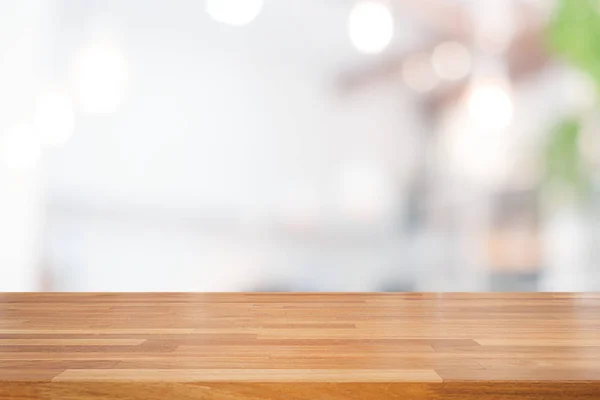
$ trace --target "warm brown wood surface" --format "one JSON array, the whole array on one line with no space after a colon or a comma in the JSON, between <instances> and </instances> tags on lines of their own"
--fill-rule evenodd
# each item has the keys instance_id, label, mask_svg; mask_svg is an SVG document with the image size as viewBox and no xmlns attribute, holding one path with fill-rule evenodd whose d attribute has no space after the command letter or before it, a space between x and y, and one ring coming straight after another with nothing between
<instances>
[{"instance_id":1,"label":"warm brown wood surface","mask_svg":"<svg viewBox=\"0 0 600 400\"><path fill-rule=\"evenodd\" d=\"M119 400L216 399L304 399L423 399L600 399L600 294L419 294L266 294L255 293L221 294L151 293L29 294L0 294L0 399L115 399Z\"/></svg>"}]
</instances>

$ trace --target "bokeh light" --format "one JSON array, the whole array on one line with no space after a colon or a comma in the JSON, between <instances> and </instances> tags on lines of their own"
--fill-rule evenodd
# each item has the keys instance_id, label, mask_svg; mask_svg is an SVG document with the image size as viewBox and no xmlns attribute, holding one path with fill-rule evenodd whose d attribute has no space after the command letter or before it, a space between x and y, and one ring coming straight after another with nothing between
<instances>
[{"instance_id":1,"label":"bokeh light","mask_svg":"<svg viewBox=\"0 0 600 400\"><path fill-rule=\"evenodd\" d=\"M394 33L394 22L393 17L388 7L379 2L373 1L362 1L355 4L351 9L348 20L348 33L351 40L358 51L367 54L374 54L379 53L385 49L391 41Z\"/></svg>"},{"instance_id":2,"label":"bokeh light","mask_svg":"<svg viewBox=\"0 0 600 400\"><path fill-rule=\"evenodd\" d=\"M511 123L513 115L513 103L506 89L500 84L493 82L485 82L481 83L476 83L470 90L468 97L468 110L470 118L475 125L482 128L493 129L504 129Z\"/></svg>"},{"instance_id":3,"label":"bokeh light","mask_svg":"<svg viewBox=\"0 0 600 400\"><path fill-rule=\"evenodd\" d=\"M128 87L129 71L127 60L121 50L108 40L97 40L90 43L76 55L73 66L74 81L78 104L82 111L90 113L110 113L116 111L125 99Z\"/></svg>"},{"instance_id":4,"label":"bokeh light","mask_svg":"<svg viewBox=\"0 0 600 400\"><path fill-rule=\"evenodd\" d=\"M443 42L436 46L432 54L432 64L435 71L440 78L448 80L458 80L466 77L470 71L471 67L471 56L467 48L462 44L455 42Z\"/></svg>"},{"instance_id":5,"label":"bokeh light","mask_svg":"<svg viewBox=\"0 0 600 400\"><path fill-rule=\"evenodd\" d=\"M239 26L246 25L253 21L259 14L263 6L263 0L206 0L205 7L207 13L216 21L230 25Z\"/></svg>"}]
</instances>

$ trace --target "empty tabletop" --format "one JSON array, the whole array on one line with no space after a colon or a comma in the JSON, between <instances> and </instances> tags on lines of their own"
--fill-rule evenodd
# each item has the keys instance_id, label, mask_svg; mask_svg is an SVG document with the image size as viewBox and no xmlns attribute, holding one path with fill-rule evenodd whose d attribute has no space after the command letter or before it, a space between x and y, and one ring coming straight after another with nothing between
<instances>
[{"instance_id":1,"label":"empty tabletop","mask_svg":"<svg viewBox=\"0 0 600 400\"><path fill-rule=\"evenodd\" d=\"M355 293L21 293L0 295L0 399L120 399L124 400L185 399L378 399L600 399L600 294L518 293L511 294Z\"/></svg>"}]
</instances>

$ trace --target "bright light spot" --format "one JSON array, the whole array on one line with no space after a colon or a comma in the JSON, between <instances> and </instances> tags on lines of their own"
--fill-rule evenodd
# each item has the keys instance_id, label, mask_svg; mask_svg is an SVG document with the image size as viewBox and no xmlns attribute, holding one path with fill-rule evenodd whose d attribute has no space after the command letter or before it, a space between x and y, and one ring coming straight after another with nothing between
<instances>
[{"instance_id":1,"label":"bright light spot","mask_svg":"<svg viewBox=\"0 0 600 400\"><path fill-rule=\"evenodd\" d=\"M408 87L417 92L423 93L432 90L437 85L439 80L432 67L430 57L426 54L417 54L408 58L404 63L402 67L402 77Z\"/></svg>"},{"instance_id":2,"label":"bright light spot","mask_svg":"<svg viewBox=\"0 0 600 400\"><path fill-rule=\"evenodd\" d=\"M433 68L438 75L443 79L452 80L458 80L467 76L471 68L471 56L466 47L459 43L453 42L445 42L438 45L434 50L432 56L432 60Z\"/></svg>"},{"instance_id":3,"label":"bright light spot","mask_svg":"<svg viewBox=\"0 0 600 400\"><path fill-rule=\"evenodd\" d=\"M74 131L75 123L75 113L73 103L71 97L64 91L58 88L54 88L43 93L37 100L33 121L35 131L44 146L59 147L65 144L72 135Z\"/></svg>"},{"instance_id":4,"label":"bright light spot","mask_svg":"<svg viewBox=\"0 0 600 400\"><path fill-rule=\"evenodd\" d=\"M351 40L354 45L360 52L368 54L375 54L380 52L388 46L394 34L394 21L390 11L384 4L374 1L362 1L355 4L350 11L348 22L348 33Z\"/></svg>"},{"instance_id":5,"label":"bright light spot","mask_svg":"<svg viewBox=\"0 0 600 400\"><path fill-rule=\"evenodd\" d=\"M108 41L98 41L91 43L78 54L74 61L74 77L79 105L84 112L95 113L112 113L122 104L126 96L129 73L127 62L121 51Z\"/></svg>"},{"instance_id":6,"label":"bright light spot","mask_svg":"<svg viewBox=\"0 0 600 400\"><path fill-rule=\"evenodd\" d=\"M511 135L512 131L500 130L493 130L483 133L473 125L465 107L461 107L448 111L443 117L443 129L440 133L440 139L438 143L439 159L446 171L458 178L483 187L495 187L503 182L514 165L516 158L515 136Z\"/></svg>"},{"instance_id":7,"label":"bright light spot","mask_svg":"<svg viewBox=\"0 0 600 400\"><path fill-rule=\"evenodd\" d=\"M510 124L513 116L513 104L507 92L501 85L493 83L482 83L474 86L469 93L468 102L468 108L469 116L474 124L480 128L491 129L504 129Z\"/></svg>"},{"instance_id":8,"label":"bright light spot","mask_svg":"<svg viewBox=\"0 0 600 400\"><path fill-rule=\"evenodd\" d=\"M41 148L38 139L34 133L31 125L23 123L15 125L6 132L1 148L3 153L2 159L9 169L18 170L24 170L32 168L37 164L41 156Z\"/></svg>"},{"instance_id":9,"label":"bright light spot","mask_svg":"<svg viewBox=\"0 0 600 400\"><path fill-rule=\"evenodd\" d=\"M257 17L261 10L263 5L263 0L206 0L205 5L206 12L216 21L227 24L236 26L240 26L248 24Z\"/></svg>"}]
</instances>

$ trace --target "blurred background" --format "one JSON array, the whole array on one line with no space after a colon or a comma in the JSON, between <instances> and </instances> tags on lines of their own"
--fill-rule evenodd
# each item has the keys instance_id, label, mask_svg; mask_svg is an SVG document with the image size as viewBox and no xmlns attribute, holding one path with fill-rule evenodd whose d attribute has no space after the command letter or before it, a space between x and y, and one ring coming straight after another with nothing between
<instances>
[{"instance_id":1,"label":"blurred background","mask_svg":"<svg viewBox=\"0 0 600 400\"><path fill-rule=\"evenodd\" d=\"M0 291L600 291L600 177L600 0L145 0L0 0Z\"/></svg>"}]
</instances>

